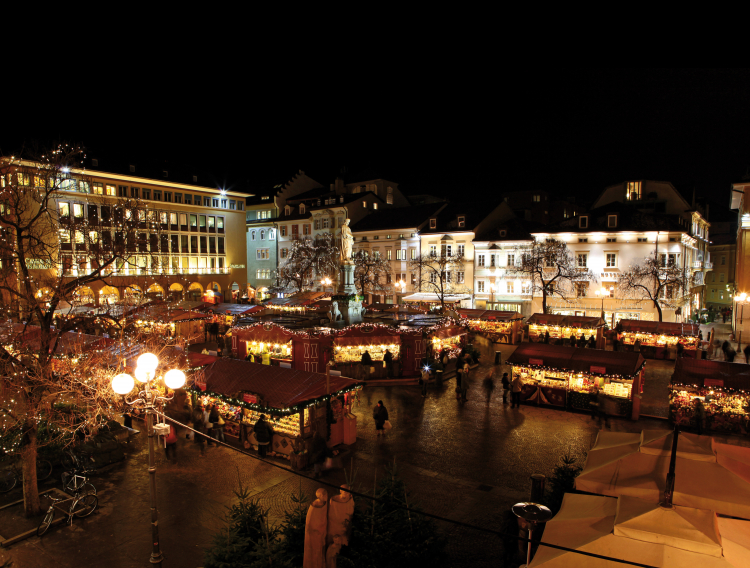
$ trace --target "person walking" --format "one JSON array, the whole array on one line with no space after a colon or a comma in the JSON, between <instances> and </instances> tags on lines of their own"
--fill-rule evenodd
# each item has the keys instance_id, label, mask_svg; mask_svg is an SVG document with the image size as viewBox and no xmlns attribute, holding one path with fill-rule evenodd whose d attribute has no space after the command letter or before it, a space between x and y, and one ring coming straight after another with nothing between
<instances>
[{"instance_id":1,"label":"person walking","mask_svg":"<svg viewBox=\"0 0 750 568\"><path fill-rule=\"evenodd\" d=\"M544 342L545 344L549 344L550 336L548 330L546 330L544 336Z\"/></svg>"},{"instance_id":2,"label":"person walking","mask_svg":"<svg viewBox=\"0 0 750 568\"><path fill-rule=\"evenodd\" d=\"M257 442L259 455L262 459L266 458L268 448L272 441L272 437L274 433L272 427L266 420L266 416L262 413L259 419L255 424L253 428Z\"/></svg>"},{"instance_id":3,"label":"person walking","mask_svg":"<svg viewBox=\"0 0 750 568\"><path fill-rule=\"evenodd\" d=\"M682 343L678 342L676 346L676 357L678 358L682 358L683 356L684 347Z\"/></svg>"},{"instance_id":4,"label":"person walking","mask_svg":"<svg viewBox=\"0 0 750 568\"><path fill-rule=\"evenodd\" d=\"M203 432L209 436L206 440L206 444L209 448L213 445L210 440L213 436L211 423L210 420L210 409L205 407L201 407L202 417L203 415L204 428Z\"/></svg>"},{"instance_id":5,"label":"person walking","mask_svg":"<svg viewBox=\"0 0 750 568\"><path fill-rule=\"evenodd\" d=\"M165 438L165 453L166 459L172 461L175 465L177 462L177 433L174 424L170 423L169 425L170 429L169 435ZM172 455L172 459L170 460L170 454Z\"/></svg>"},{"instance_id":6,"label":"person walking","mask_svg":"<svg viewBox=\"0 0 750 568\"><path fill-rule=\"evenodd\" d=\"M705 412L705 408L701 399L697 397L695 404L695 410L696 426L697 434L701 435L706 416Z\"/></svg>"},{"instance_id":7,"label":"person walking","mask_svg":"<svg viewBox=\"0 0 750 568\"><path fill-rule=\"evenodd\" d=\"M734 362L734 360L736 356L736 350L730 345L727 349L726 353L727 361L730 362Z\"/></svg>"},{"instance_id":8,"label":"person walking","mask_svg":"<svg viewBox=\"0 0 750 568\"><path fill-rule=\"evenodd\" d=\"M393 374L393 355L390 350L386 349L383 359L385 365L387 378L392 378Z\"/></svg>"},{"instance_id":9,"label":"person walking","mask_svg":"<svg viewBox=\"0 0 750 568\"><path fill-rule=\"evenodd\" d=\"M366 349L361 358L361 368L363 375L365 378L369 377L370 371L370 367L371 369L373 363L371 355L369 353Z\"/></svg>"},{"instance_id":10,"label":"person walking","mask_svg":"<svg viewBox=\"0 0 750 568\"><path fill-rule=\"evenodd\" d=\"M467 395L470 385L470 367L468 361L464 365L463 369L461 387L461 402L463 403L467 401Z\"/></svg>"},{"instance_id":11,"label":"person walking","mask_svg":"<svg viewBox=\"0 0 750 568\"><path fill-rule=\"evenodd\" d=\"M511 383L511 408L520 407L520 399L522 387L523 383L518 374Z\"/></svg>"},{"instance_id":12,"label":"person walking","mask_svg":"<svg viewBox=\"0 0 750 568\"><path fill-rule=\"evenodd\" d=\"M726 339L722 344L721 348L724 355L724 360L727 361L728 359L728 350L730 346L728 341Z\"/></svg>"},{"instance_id":13,"label":"person walking","mask_svg":"<svg viewBox=\"0 0 750 568\"><path fill-rule=\"evenodd\" d=\"M713 353L712 358L715 359L719 357L719 352L721 348L721 343L719 339L714 338L713 343Z\"/></svg>"},{"instance_id":14,"label":"person walking","mask_svg":"<svg viewBox=\"0 0 750 568\"><path fill-rule=\"evenodd\" d=\"M385 433L384 426L385 422L389 419L388 415L388 411L384 405L382 400L379 400L373 412L373 417L375 422L376 430L376 435L384 435Z\"/></svg>"},{"instance_id":15,"label":"person walking","mask_svg":"<svg viewBox=\"0 0 750 568\"><path fill-rule=\"evenodd\" d=\"M501 381L503 392L503 403L506 404L507 400L508 393L510 389L510 380L507 372L502 375Z\"/></svg>"},{"instance_id":16,"label":"person walking","mask_svg":"<svg viewBox=\"0 0 750 568\"><path fill-rule=\"evenodd\" d=\"M223 433L225 422L218 410L218 406L215 404L213 404L209 415L209 419L211 423L212 427L212 437L218 441L225 442L224 431Z\"/></svg>"},{"instance_id":17,"label":"person walking","mask_svg":"<svg viewBox=\"0 0 750 568\"><path fill-rule=\"evenodd\" d=\"M460 358L456 360L456 387L455 391L457 400L461 399L460 398L461 386L463 370L462 362Z\"/></svg>"},{"instance_id":18,"label":"person walking","mask_svg":"<svg viewBox=\"0 0 750 568\"><path fill-rule=\"evenodd\" d=\"M424 399L427 393L427 389L428 383L430 377L429 368L427 365L423 365L421 372L421 376L419 380L419 383L421 387L421 394Z\"/></svg>"},{"instance_id":19,"label":"person walking","mask_svg":"<svg viewBox=\"0 0 750 568\"><path fill-rule=\"evenodd\" d=\"M199 407L193 412L193 428L196 432L193 432L193 442L198 445L200 450L200 455L202 458L205 454L205 445L206 441L204 435L206 431L205 423L203 413Z\"/></svg>"},{"instance_id":20,"label":"person walking","mask_svg":"<svg viewBox=\"0 0 750 568\"><path fill-rule=\"evenodd\" d=\"M491 398L493 392L495 388L494 379L494 369L490 369L488 374L483 381L483 387L485 391L486 395L486 403L489 405Z\"/></svg>"},{"instance_id":21,"label":"person walking","mask_svg":"<svg viewBox=\"0 0 750 568\"><path fill-rule=\"evenodd\" d=\"M590 335L587 345L587 348L593 349L596 348L596 341L593 335L594 334Z\"/></svg>"}]
</instances>

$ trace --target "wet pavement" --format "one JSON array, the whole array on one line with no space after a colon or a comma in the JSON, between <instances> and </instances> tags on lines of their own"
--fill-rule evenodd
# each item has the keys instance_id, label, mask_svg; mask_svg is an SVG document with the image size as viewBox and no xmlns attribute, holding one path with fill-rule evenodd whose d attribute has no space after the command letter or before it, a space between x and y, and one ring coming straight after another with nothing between
<instances>
[{"instance_id":1,"label":"wet pavement","mask_svg":"<svg viewBox=\"0 0 750 568\"><path fill-rule=\"evenodd\" d=\"M528 498L530 474L550 475L563 454L573 455L582 463L599 430L589 415L530 406L513 409L503 402L499 384L488 401L480 383L490 367L485 365L476 369L466 405L456 402L453 381L447 381L440 389L432 385L425 399L417 386L365 387L354 410L358 418L358 439L343 464L359 491L371 492L375 482L383 477L386 466L395 462L417 504L426 511L460 521L498 530L511 505ZM251 488L276 521L292 503L290 496L301 488L309 497L320 484L225 448L210 447L202 458L196 445L181 436L176 466L166 461L162 450L158 454L159 527L165 567L201 567L203 549L210 543L212 533L222 525L225 506L231 504L239 481ZM74 521L73 527L54 527L41 539L34 537L0 552L0 561L12 558L14 568L43 566L128 568L148 566L151 547L146 437L141 434L128 447L126 460L107 473L92 479L98 490L101 508L88 519ZM447 566L497 567L502 549L500 538L446 523L439 524L448 536ZM662 368L649 361L645 400L652 401L657 413L660 396L666 398L665 378L672 373L668 364ZM623 419L611 419L611 430L669 429L667 420L648 418L635 422ZM376 437L371 408L382 399L394 428L384 439ZM345 481L344 470L331 470L322 479L338 485ZM723 437L731 443L750 445L748 438ZM503 347L503 362L513 348ZM286 460L273 462L288 468ZM11 493L2 503L8 502L15 496Z\"/></svg>"}]
</instances>

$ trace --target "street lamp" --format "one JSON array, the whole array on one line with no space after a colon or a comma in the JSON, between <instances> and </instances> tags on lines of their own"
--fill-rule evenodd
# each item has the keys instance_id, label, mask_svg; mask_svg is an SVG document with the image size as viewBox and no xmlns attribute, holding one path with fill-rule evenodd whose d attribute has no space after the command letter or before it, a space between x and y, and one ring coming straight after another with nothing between
<instances>
[{"instance_id":1,"label":"street lamp","mask_svg":"<svg viewBox=\"0 0 750 568\"><path fill-rule=\"evenodd\" d=\"M405 288L406 284L404 280L400 280L396 283L396 287L399 288L400 288L402 297L406 289Z\"/></svg>"},{"instance_id":2,"label":"street lamp","mask_svg":"<svg viewBox=\"0 0 750 568\"><path fill-rule=\"evenodd\" d=\"M739 305L741 305L740 318L740 327L743 323L744 305L750 303L750 299L747 294L743 292L739 295L734 297L734 301ZM741 337L742 329L739 330L737 352L741 351ZM735 329L736 327L736 311L733 315L735 319Z\"/></svg>"},{"instance_id":3,"label":"street lamp","mask_svg":"<svg viewBox=\"0 0 750 568\"><path fill-rule=\"evenodd\" d=\"M323 285L323 291L325 292L327 291L326 287L332 285L332 280L328 277L326 277L321 280L321 284Z\"/></svg>"},{"instance_id":4,"label":"street lamp","mask_svg":"<svg viewBox=\"0 0 750 568\"><path fill-rule=\"evenodd\" d=\"M604 298L609 295L609 291L604 288L603 288L596 290L595 294L601 298L601 318L603 319L605 318L604 309Z\"/></svg>"},{"instance_id":5,"label":"street lamp","mask_svg":"<svg viewBox=\"0 0 750 568\"><path fill-rule=\"evenodd\" d=\"M151 353L144 353L138 357L135 373L135 379L143 385L136 398L130 402L126 397L125 401L128 405L145 410L149 443L149 451L148 468L150 480L152 538L153 548L150 560L151 564L160 567L163 559L159 544L156 481L155 475L156 471L154 449L154 439L156 435L168 435L169 427L165 424L154 425L156 413L156 406L162 406L174 397L161 396L159 391L154 388L159 360L157 356ZM135 384L134 378L125 372L114 377L112 381L112 389L116 394L126 395L131 392ZM172 369L163 374L163 381L168 388L175 389L182 387L185 383L185 375L181 370Z\"/></svg>"},{"instance_id":6,"label":"street lamp","mask_svg":"<svg viewBox=\"0 0 750 568\"><path fill-rule=\"evenodd\" d=\"M489 287L490 289L490 300L491 308L489 309L494 309L494 296L495 292L497 289L497 287L495 283L490 283Z\"/></svg>"}]
</instances>

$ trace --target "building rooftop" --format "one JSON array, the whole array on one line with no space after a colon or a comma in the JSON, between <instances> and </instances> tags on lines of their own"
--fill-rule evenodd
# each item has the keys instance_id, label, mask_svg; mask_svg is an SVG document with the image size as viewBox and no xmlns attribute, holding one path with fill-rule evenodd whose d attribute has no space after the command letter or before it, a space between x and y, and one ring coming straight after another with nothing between
<instances>
[{"instance_id":1,"label":"building rooftop","mask_svg":"<svg viewBox=\"0 0 750 568\"><path fill-rule=\"evenodd\" d=\"M484 220L495 208L496 204L485 201L468 203L464 202L451 202L438 213L430 216L436 218L437 223L435 228L430 228L429 222L423 229L421 233L428 234L435 234L451 232L470 232ZM458 227L458 216L465 216L464 227Z\"/></svg>"},{"instance_id":2,"label":"building rooftop","mask_svg":"<svg viewBox=\"0 0 750 568\"><path fill-rule=\"evenodd\" d=\"M428 221L429 217L435 214L445 204L441 203L432 203L432 204L390 209L381 211L374 212L360 220L351 227L353 233L383 230L410 229L415 229Z\"/></svg>"},{"instance_id":3,"label":"building rooftop","mask_svg":"<svg viewBox=\"0 0 750 568\"><path fill-rule=\"evenodd\" d=\"M635 231L633 232L654 231L688 232L688 227L681 225L677 215L654 214L640 212L635 206L621 202L616 201L592 210L583 216L588 216L589 222L587 228L581 228L579 222L580 216L573 217L553 226L548 226L532 232L541 233L574 232L590 233L595 231L606 232ZM608 227L608 215L618 215L616 227Z\"/></svg>"}]
</instances>

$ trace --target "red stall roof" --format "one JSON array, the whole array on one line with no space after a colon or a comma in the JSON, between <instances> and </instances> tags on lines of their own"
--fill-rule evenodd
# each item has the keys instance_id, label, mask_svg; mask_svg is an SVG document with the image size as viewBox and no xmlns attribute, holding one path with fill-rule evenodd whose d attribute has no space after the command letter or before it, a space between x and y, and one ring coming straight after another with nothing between
<instances>
[{"instance_id":1,"label":"red stall roof","mask_svg":"<svg viewBox=\"0 0 750 568\"><path fill-rule=\"evenodd\" d=\"M507 360L508 364L523 365L536 365L580 372L593 373L601 375L619 375L632 376L638 373L645 363L645 359L640 353L628 352L618 352L533 343L522 343L511 355ZM593 366L605 369L603 370L590 370Z\"/></svg>"},{"instance_id":2,"label":"red stall roof","mask_svg":"<svg viewBox=\"0 0 750 568\"><path fill-rule=\"evenodd\" d=\"M663 335L697 337L699 332L699 326L694 324L687 323L647 321L626 319L620 320L623 332L636 332Z\"/></svg>"},{"instance_id":3,"label":"red stall roof","mask_svg":"<svg viewBox=\"0 0 750 568\"><path fill-rule=\"evenodd\" d=\"M605 321L600 317L574 316L555 314L542 314L538 313L532 315L526 322L532 324L550 325L564 327L588 328L593 329L606 326Z\"/></svg>"},{"instance_id":4,"label":"red stall roof","mask_svg":"<svg viewBox=\"0 0 750 568\"><path fill-rule=\"evenodd\" d=\"M233 397L243 391L259 394L270 408L282 409L321 397L326 394L326 374L315 373L259 364L234 359L222 358L205 368L206 391ZM355 380L339 376L330 376L330 390L331 395L360 383Z\"/></svg>"},{"instance_id":5,"label":"red stall roof","mask_svg":"<svg viewBox=\"0 0 750 568\"><path fill-rule=\"evenodd\" d=\"M504 322L523 320L524 318L520 313L513 311L499 311L491 310L469 309L464 309L460 308L455 310L462 316L468 319L479 320L492 320Z\"/></svg>"},{"instance_id":6,"label":"red stall roof","mask_svg":"<svg viewBox=\"0 0 750 568\"><path fill-rule=\"evenodd\" d=\"M697 387L708 386L746 390L750 390L750 366L741 364L709 360L677 358L671 382L674 385L696 385ZM709 380L709 384L705 384L705 380Z\"/></svg>"},{"instance_id":7,"label":"red stall roof","mask_svg":"<svg viewBox=\"0 0 750 568\"><path fill-rule=\"evenodd\" d=\"M360 326L345 329L339 334L334 339L335 344L341 346L364 345L399 344L401 343L400 335L398 331L380 326Z\"/></svg>"},{"instance_id":8,"label":"red stall roof","mask_svg":"<svg viewBox=\"0 0 750 568\"><path fill-rule=\"evenodd\" d=\"M266 322L248 327L236 327L231 330L232 336L237 336L240 340L249 341L254 341L266 343L287 343L292 340L294 334L286 328L270 322Z\"/></svg>"}]
</instances>

